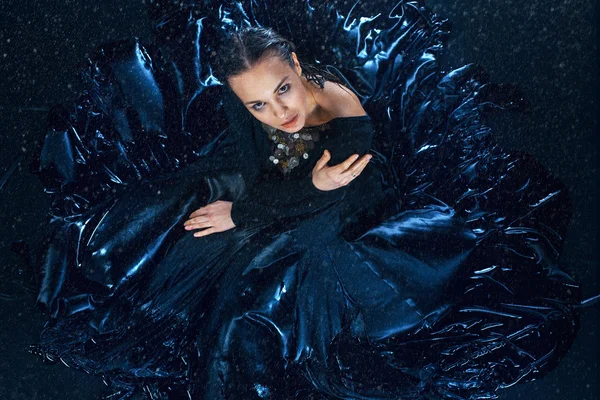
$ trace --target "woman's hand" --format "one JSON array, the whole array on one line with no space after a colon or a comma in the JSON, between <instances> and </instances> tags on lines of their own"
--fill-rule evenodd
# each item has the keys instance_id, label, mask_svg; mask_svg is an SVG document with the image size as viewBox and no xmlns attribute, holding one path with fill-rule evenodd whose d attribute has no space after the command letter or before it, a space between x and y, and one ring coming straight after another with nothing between
<instances>
[{"instance_id":1,"label":"woman's hand","mask_svg":"<svg viewBox=\"0 0 600 400\"><path fill-rule=\"evenodd\" d=\"M195 237L200 237L209 235L213 233L222 232L236 227L231 218L232 202L224 201L219 200L195 211L190 215L188 220L184 224L185 230L204 229L201 231L193 233Z\"/></svg>"},{"instance_id":2,"label":"woman's hand","mask_svg":"<svg viewBox=\"0 0 600 400\"><path fill-rule=\"evenodd\" d=\"M369 153L359 158L359 154L354 154L341 163L334 166L328 166L327 164L332 157L328 150L325 150L322 157L318 160L312 172L312 182L317 189L324 191L334 190L346 185L359 176L372 157Z\"/></svg>"}]
</instances>

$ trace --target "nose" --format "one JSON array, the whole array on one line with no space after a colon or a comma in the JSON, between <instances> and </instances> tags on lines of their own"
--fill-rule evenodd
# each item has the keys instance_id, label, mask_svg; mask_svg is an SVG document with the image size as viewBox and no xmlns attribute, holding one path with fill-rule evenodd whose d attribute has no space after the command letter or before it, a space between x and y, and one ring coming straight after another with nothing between
<instances>
[{"instance_id":1,"label":"nose","mask_svg":"<svg viewBox=\"0 0 600 400\"><path fill-rule=\"evenodd\" d=\"M288 112L288 108L285 103L281 102L274 102L273 107L273 112L276 117L280 119L284 119L288 117L289 117Z\"/></svg>"}]
</instances>

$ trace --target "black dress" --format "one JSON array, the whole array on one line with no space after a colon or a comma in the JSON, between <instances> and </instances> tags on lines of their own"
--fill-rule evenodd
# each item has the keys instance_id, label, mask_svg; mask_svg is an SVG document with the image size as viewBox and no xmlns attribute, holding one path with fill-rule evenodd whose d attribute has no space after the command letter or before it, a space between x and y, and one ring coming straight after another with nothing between
<instances>
[{"instance_id":1,"label":"black dress","mask_svg":"<svg viewBox=\"0 0 600 400\"><path fill-rule=\"evenodd\" d=\"M340 78L349 80L370 115L340 118L299 132L296 138L262 127L215 80L203 79L195 91L186 87L186 48L164 41L160 50L116 43L92 60L88 74L94 87L71 115L55 108L39 163L47 190L54 194L53 216L42 260L44 277L38 301L46 306L50 318L34 351L49 359L105 376L113 399L144 392L150 398L234 399L271 398L490 399L498 388L543 376L569 348L577 330L578 285L555 264L570 215L568 196L561 184L527 155L503 151L490 140L489 128L480 119L489 105L506 107L519 103L511 88L489 84L480 68L470 65L442 75L435 67L445 25L418 3L399 3L381 26L371 27L369 40L356 36L365 24L352 27L349 14L332 13L333 5L288 4L293 11L322 22L313 29L325 29L323 23L347 14L346 22L338 36L327 36L335 56L354 51L353 42L366 45L351 60L338 63ZM284 33L275 14L264 15L245 3L249 14L237 14L241 8L223 1L218 15L200 5L190 4L184 9L156 3L150 14L163 17L157 39L172 38L173 32L199 39L198 32L208 32L199 53L188 54L194 61L194 74L211 69L199 62L204 51L211 54L210 33L218 27L241 26L238 19L269 23ZM331 165L353 154L369 152L375 156L364 172L346 188L325 192L313 187L310 172L325 148L333 154ZM197 239L181 225L193 210L218 199L233 201L232 218L237 228ZM185 128L198 124L197 135L172 127L184 114ZM178 83L169 86L169 67L177 71ZM199 112L201 106L212 106L212 112Z\"/></svg>"}]
</instances>

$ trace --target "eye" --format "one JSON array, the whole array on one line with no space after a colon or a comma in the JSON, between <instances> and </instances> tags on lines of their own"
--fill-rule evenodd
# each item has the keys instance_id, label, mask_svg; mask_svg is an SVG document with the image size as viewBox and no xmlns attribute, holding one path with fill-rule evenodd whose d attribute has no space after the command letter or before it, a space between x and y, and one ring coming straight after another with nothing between
<instances>
[{"instance_id":1,"label":"eye","mask_svg":"<svg viewBox=\"0 0 600 400\"><path fill-rule=\"evenodd\" d=\"M288 83L280 87L279 92L281 94L288 92L290 88L290 84Z\"/></svg>"},{"instance_id":2,"label":"eye","mask_svg":"<svg viewBox=\"0 0 600 400\"><path fill-rule=\"evenodd\" d=\"M264 103L262 102L258 102L260 103L255 103L252 107L254 110L259 111L264 105Z\"/></svg>"},{"instance_id":3,"label":"eye","mask_svg":"<svg viewBox=\"0 0 600 400\"><path fill-rule=\"evenodd\" d=\"M288 82L280 87L278 92L279 94L283 94L287 93L290 89L291 86ZM251 108L256 111L260 111L263 107L265 103L263 102L259 102L252 105Z\"/></svg>"}]
</instances>

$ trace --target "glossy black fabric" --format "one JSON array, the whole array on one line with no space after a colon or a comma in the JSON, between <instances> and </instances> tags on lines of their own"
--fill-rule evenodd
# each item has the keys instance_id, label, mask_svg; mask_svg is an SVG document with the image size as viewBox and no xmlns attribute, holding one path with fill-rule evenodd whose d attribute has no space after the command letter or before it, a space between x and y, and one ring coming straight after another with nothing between
<instances>
[{"instance_id":1,"label":"glossy black fabric","mask_svg":"<svg viewBox=\"0 0 600 400\"><path fill-rule=\"evenodd\" d=\"M84 73L89 88L72 111L53 108L40 158L40 177L54 199L39 298L50 317L35 351L48 359L105 376L112 399L142 392L150 398L237 399L339 398L488 399L500 388L542 376L566 353L577 331L579 287L556 263L570 216L570 204L563 186L526 154L509 153L495 145L481 116L489 110L517 108L521 101L514 87L490 84L481 68L471 64L443 74L436 63L448 26L418 2L345 4L290 2L283 5L267 2L149 2L147 6L156 26L155 43L123 42L104 45L89 61ZM370 118L340 119L326 128L341 160L367 144L375 158L358 180L336 193L312 192L287 211L282 204L298 196L320 152L316 152L287 180L268 164L267 136L211 74L211 58L222 44L225 32L247 24L271 26L297 43L302 57L316 59L344 78L360 97ZM181 225L193 210L218 199L233 201L241 223L235 229L197 239ZM357 144L334 139L354 134L366 140Z\"/></svg>"},{"instance_id":2,"label":"glossy black fabric","mask_svg":"<svg viewBox=\"0 0 600 400\"><path fill-rule=\"evenodd\" d=\"M307 152L308 157L301 160L298 166L292 169L289 173L285 173L268 158L274 154L267 132L257 122L250 122L239 130L235 140L239 143L250 142L252 150L246 149L240 153L246 169L255 169L255 173L246 172L245 181L254 182L248 188L246 195L233 204L231 216L236 227L246 227L252 224L262 224L267 221L297 217L316 211L344 197L347 193L347 186L334 191L321 191L312 184L312 170L326 148L332 155L330 165L336 165L354 154L362 155L368 152L372 143L372 127L369 115L344 118L336 118L323 125L314 128L320 135L313 148ZM367 172L360 180L369 179L374 174ZM248 114L241 106L238 112ZM255 138L249 142L248 138ZM376 192L373 196L378 197Z\"/></svg>"}]
</instances>

